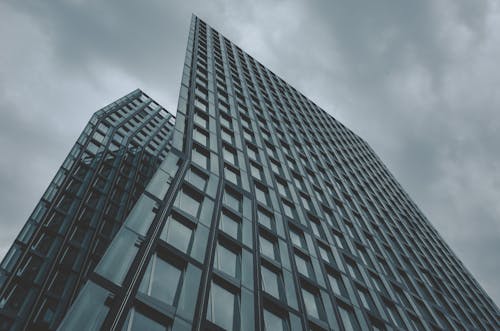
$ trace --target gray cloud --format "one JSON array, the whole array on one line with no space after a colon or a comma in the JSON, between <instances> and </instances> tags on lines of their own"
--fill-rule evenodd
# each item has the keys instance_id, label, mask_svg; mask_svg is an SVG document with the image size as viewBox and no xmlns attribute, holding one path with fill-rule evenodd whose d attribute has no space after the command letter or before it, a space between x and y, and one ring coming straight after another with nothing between
<instances>
[{"instance_id":1,"label":"gray cloud","mask_svg":"<svg viewBox=\"0 0 500 331\"><path fill-rule=\"evenodd\" d=\"M496 146L500 138L500 69L497 64L500 52L500 8L495 1L381 1L370 3L358 1L265 1L237 2L222 0L212 2L116 1L7 1L0 5L0 38L4 47L0 57L0 146L3 156L0 162L0 220L1 224L0 251L8 247L92 112L138 86L171 110L175 110L190 15L196 13L364 138L370 143L453 249L496 302L500 302L500 287L497 283L500 261L493 256L500 248L500 158Z\"/></svg>"}]
</instances>

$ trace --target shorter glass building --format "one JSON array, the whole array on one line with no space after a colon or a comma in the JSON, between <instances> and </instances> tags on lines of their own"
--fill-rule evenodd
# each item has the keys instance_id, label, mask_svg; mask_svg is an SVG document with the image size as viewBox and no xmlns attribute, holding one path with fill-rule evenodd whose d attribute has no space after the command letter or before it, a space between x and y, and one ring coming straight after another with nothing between
<instances>
[{"instance_id":1,"label":"shorter glass building","mask_svg":"<svg viewBox=\"0 0 500 331\"><path fill-rule=\"evenodd\" d=\"M145 186L169 151L174 119L169 113L140 90L136 90L100 110L93 115L46 191L0 266L0 330L54 330L91 272L97 264L126 217L144 190Z\"/></svg>"}]
</instances>

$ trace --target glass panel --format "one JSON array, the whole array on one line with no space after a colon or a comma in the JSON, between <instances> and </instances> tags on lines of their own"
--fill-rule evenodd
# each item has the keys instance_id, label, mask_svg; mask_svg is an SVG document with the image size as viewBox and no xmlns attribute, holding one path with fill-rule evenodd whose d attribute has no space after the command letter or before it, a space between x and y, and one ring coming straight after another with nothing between
<instances>
[{"instance_id":1,"label":"glass panel","mask_svg":"<svg viewBox=\"0 0 500 331\"><path fill-rule=\"evenodd\" d=\"M196 171L192 169L190 169L186 176L186 180L192 184L194 186L199 189L203 191L205 188L207 181L207 179Z\"/></svg>"},{"instance_id":2,"label":"glass panel","mask_svg":"<svg viewBox=\"0 0 500 331\"><path fill-rule=\"evenodd\" d=\"M260 210L258 210L257 213L258 222L264 226L270 229L274 228L273 227L273 220L271 216L266 213L265 213Z\"/></svg>"},{"instance_id":3,"label":"glass panel","mask_svg":"<svg viewBox=\"0 0 500 331\"><path fill-rule=\"evenodd\" d=\"M59 327L59 330L99 330L104 319L109 309L104 304L109 292L89 281L83 288Z\"/></svg>"},{"instance_id":4,"label":"glass panel","mask_svg":"<svg viewBox=\"0 0 500 331\"><path fill-rule=\"evenodd\" d=\"M231 276L236 277L237 259L237 254L228 249L222 245L218 244L216 249L214 262L214 266L219 270Z\"/></svg>"},{"instance_id":5,"label":"glass panel","mask_svg":"<svg viewBox=\"0 0 500 331\"><path fill-rule=\"evenodd\" d=\"M222 213L220 221L220 229L221 229L226 233L233 237L233 238L238 239L239 222L238 222L231 217L223 213Z\"/></svg>"},{"instance_id":6,"label":"glass panel","mask_svg":"<svg viewBox=\"0 0 500 331\"><path fill-rule=\"evenodd\" d=\"M197 216L201 203L199 200L197 200L189 190L183 189L183 190L179 192L176 201L175 205L180 209L185 212L195 217L197 217Z\"/></svg>"},{"instance_id":7,"label":"glass panel","mask_svg":"<svg viewBox=\"0 0 500 331\"><path fill-rule=\"evenodd\" d=\"M267 331L283 331L285 330L284 323L283 319L276 315L265 309L264 310L264 329Z\"/></svg>"},{"instance_id":8,"label":"glass panel","mask_svg":"<svg viewBox=\"0 0 500 331\"><path fill-rule=\"evenodd\" d=\"M178 287L182 271L176 267L156 255L155 254L152 258L148 267L148 271L145 275L140 286L140 291L145 292L145 294L155 297L159 300L169 304L173 304Z\"/></svg>"},{"instance_id":9,"label":"glass panel","mask_svg":"<svg viewBox=\"0 0 500 331\"><path fill-rule=\"evenodd\" d=\"M192 151L192 161L197 164L203 168L208 169L208 158L205 153L201 151L202 150L198 148L194 148Z\"/></svg>"},{"instance_id":10,"label":"glass panel","mask_svg":"<svg viewBox=\"0 0 500 331\"><path fill-rule=\"evenodd\" d=\"M319 319L319 312L318 308L316 295L305 289L302 289L302 293L304 301L304 303L307 313L311 316Z\"/></svg>"},{"instance_id":11,"label":"glass panel","mask_svg":"<svg viewBox=\"0 0 500 331\"><path fill-rule=\"evenodd\" d=\"M237 211L241 211L241 201L240 197L230 191L226 189L224 192L223 199L224 204L225 204L233 209Z\"/></svg>"},{"instance_id":12,"label":"glass panel","mask_svg":"<svg viewBox=\"0 0 500 331\"><path fill-rule=\"evenodd\" d=\"M221 327L227 330L235 330L234 319L235 315L236 296L232 293L220 286L215 283L212 283L207 310L207 319L211 321Z\"/></svg>"},{"instance_id":13,"label":"glass panel","mask_svg":"<svg viewBox=\"0 0 500 331\"><path fill-rule=\"evenodd\" d=\"M302 257L298 255L295 255L295 259L298 271L302 274L306 276L310 277L310 275L308 261L306 260Z\"/></svg>"},{"instance_id":14,"label":"glass panel","mask_svg":"<svg viewBox=\"0 0 500 331\"><path fill-rule=\"evenodd\" d=\"M134 309L133 308L129 314L128 320L123 327L122 331L163 331L167 330L166 326L157 321L154 320L146 316Z\"/></svg>"},{"instance_id":15,"label":"glass panel","mask_svg":"<svg viewBox=\"0 0 500 331\"><path fill-rule=\"evenodd\" d=\"M344 327L345 331L351 331L358 330L357 326L356 328L355 326L352 319L353 317L351 312L341 306L339 306L339 311L342 323Z\"/></svg>"},{"instance_id":16,"label":"glass panel","mask_svg":"<svg viewBox=\"0 0 500 331\"><path fill-rule=\"evenodd\" d=\"M267 239L261 236L260 237L260 252L264 255L273 259L276 259L274 247L274 243Z\"/></svg>"},{"instance_id":17,"label":"glass panel","mask_svg":"<svg viewBox=\"0 0 500 331\"><path fill-rule=\"evenodd\" d=\"M193 230L171 217L170 217L162 234L160 238L164 239L168 243L177 248L182 252L187 253L191 240Z\"/></svg>"},{"instance_id":18,"label":"glass panel","mask_svg":"<svg viewBox=\"0 0 500 331\"><path fill-rule=\"evenodd\" d=\"M280 298L279 285L279 280L278 275L264 266L261 266L262 284L264 291L279 299Z\"/></svg>"},{"instance_id":19,"label":"glass panel","mask_svg":"<svg viewBox=\"0 0 500 331\"><path fill-rule=\"evenodd\" d=\"M138 202L137 202L127 218L126 223L129 228L137 232L142 235L145 235L148 229L156 214L153 212L153 208L158 207L158 204L153 200L144 195L142 195Z\"/></svg>"},{"instance_id":20,"label":"glass panel","mask_svg":"<svg viewBox=\"0 0 500 331\"><path fill-rule=\"evenodd\" d=\"M238 179L239 175L228 166L226 164L224 167L224 177L229 181L235 184L238 184Z\"/></svg>"},{"instance_id":21,"label":"glass panel","mask_svg":"<svg viewBox=\"0 0 500 331\"><path fill-rule=\"evenodd\" d=\"M345 287L341 278L340 275L333 275L328 273L327 276L331 287L334 293L341 296L347 296L347 293Z\"/></svg>"},{"instance_id":22,"label":"glass panel","mask_svg":"<svg viewBox=\"0 0 500 331\"><path fill-rule=\"evenodd\" d=\"M122 227L122 231L118 233L114 240L112 242L105 255L97 267L96 272L116 283L120 285L130 266L139 248L134 244L137 240L137 235L131 231Z\"/></svg>"}]
</instances>

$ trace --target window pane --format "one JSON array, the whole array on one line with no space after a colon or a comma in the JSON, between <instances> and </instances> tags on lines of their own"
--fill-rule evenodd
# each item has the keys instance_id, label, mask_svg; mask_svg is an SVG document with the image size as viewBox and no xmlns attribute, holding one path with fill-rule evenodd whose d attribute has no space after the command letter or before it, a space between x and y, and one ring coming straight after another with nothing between
<instances>
[{"instance_id":1,"label":"window pane","mask_svg":"<svg viewBox=\"0 0 500 331\"><path fill-rule=\"evenodd\" d=\"M200 149L196 148L192 150L192 161L199 165L203 168L207 169L208 167L208 158Z\"/></svg>"},{"instance_id":2,"label":"window pane","mask_svg":"<svg viewBox=\"0 0 500 331\"><path fill-rule=\"evenodd\" d=\"M292 243L300 247L303 247L302 242L301 234L300 234L293 230L291 230L290 233L290 235Z\"/></svg>"},{"instance_id":3,"label":"window pane","mask_svg":"<svg viewBox=\"0 0 500 331\"><path fill-rule=\"evenodd\" d=\"M305 289L302 289L302 293L307 313L311 316L319 319L319 312L317 304L317 299L315 295L309 291Z\"/></svg>"},{"instance_id":4,"label":"window pane","mask_svg":"<svg viewBox=\"0 0 500 331\"><path fill-rule=\"evenodd\" d=\"M212 283L209 299L209 303L207 309L207 319L221 327L227 330L235 330L234 322L236 298L234 294L228 291L215 283Z\"/></svg>"},{"instance_id":5,"label":"window pane","mask_svg":"<svg viewBox=\"0 0 500 331\"><path fill-rule=\"evenodd\" d=\"M152 331L165 331L166 327L160 323L151 319L140 313L132 309L129 319L128 327L124 326L123 330L132 331L141 331L145 330Z\"/></svg>"},{"instance_id":6,"label":"window pane","mask_svg":"<svg viewBox=\"0 0 500 331\"><path fill-rule=\"evenodd\" d=\"M273 259L275 259L275 257L274 244L269 240L261 236L260 237L260 250L262 254Z\"/></svg>"},{"instance_id":7,"label":"window pane","mask_svg":"<svg viewBox=\"0 0 500 331\"><path fill-rule=\"evenodd\" d=\"M195 217L197 217L198 212L201 202L194 198L190 192L186 190L183 190L179 192L176 202L176 206L182 210L183 211Z\"/></svg>"},{"instance_id":8,"label":"window pane","mask_svg":"<svg viewBox=\"0 0 500 331\"><path fill-rule=\"evenodd\" d=\"M235 154L229 149L225 146L223 146L223 155L224 159L233 164L236 164L235 160L236 160Z\"/></svg>"},{"instance_id":9,"label":"window pane","mask_svg":"<svg viewBox=\"0 0 500 331\"><path fill-rule=\"evenodd\" d=\"M302 274L307 276L310 277L309 269L308 267L308 263L305 259L298 255L295 255L295 259L298 271Z\"/></svg>"},{"instance_id":10,"label":"window pane","mask_svg":"<svg viewBox=\"0 0 500 331\"><path fill-rule=\"evenodd\" d=\"M328 279L334 293L341 296L347 296L346 290L344 286L343 282L340 276L338 275L336 275L328 274Z\"/></svg>"},{"instance_id":11,"label":"window pane","mask_svg":"<svg viewBox=\"0 0 500 331\"><path fill-rule=\"evenodd\" d=\"M214 266L219 270L231 276L236 277L237 258L237 254L228 249L222 245L218 244L215 255Z\"/></svg>"},{"instance_id":12,"label":"window pane","mask_svg":"<svg viewBox=\"0 0 500 331\"><path fill-rule=\"evenodd\" d=\"M192 229L191 229L173 218L170 218L167 224L165 229L166 231L166 235L162 234L161 238L164 239L168 243L185 253L187 252L190 244L192 233Z\"/></svg>"},{"instance_id":13,"label":"window pane","mask_svg":"<svg viewBox=\"0 0 500 331\"><path fill-rule=\"evenodd\" d=\"M278 316L264 309L264 326L266 331L281 331L285 330L284 323L284 321Z\"/></svg>"},{"instance_id":14,"label":"window pane","mask_svg":"<svg viewBox=\"0 0 500 331\"><path fill-rule=\"evenodd\" d=\"M265 213L260 210L258 210L257 213L258 222L264 226L270 229L272 229L272 225L273 221L272 217L266 213Z\"/></svg>"},{"instance_id":15,"label":"window pane","mask_svg":"<svg viewBox=\"0 0 500 331\"><path fill-rule=\"evenodd\" d=\"M192 184L194 186L204 191L207 180L207 179L196 171L197 170L190 169L186 176L186 180Z\"/></svg>"},{"instance_id":16,"label":"window pane","mask_svg":"<svg viewBox=\"0 0 500 331\"><path fill-rule=\"evenodd\" d=\"M223 196L223 202L228 206L237 211L240 211L241 207L241 201L240 197L230 191L226 189Z\"/></svg>"},{"instance_id":17,"label":"window pane","mask_svg":"<svg viewBox=\"0 0 500 331\"><path fill-rule=\"evenodd\" d=\"M261 266L262 284L264 291L279 299L280 298L279 291L278 275L264 266Z\"/></svg>"},{"instance_id":18,"label":"window pane","mask_svg":"<svg viewBox=\"0 0 500 331\"><path fill-rule=\"evenodd\" d=\"M358 330L357 324L352 313L346 309L341 306L338 306L339 310L343 326L344 326L345 331L351 331Z\"/></svg>"},{"instance_id":19,"label":"window pane","mask_svg":"<svg viewBox=\"0 0 500 331\"><path fill-rule=\"evenodd\" d=\"M238 184L238 179L239 175L232 169L229 166L225 165L224 168L224 177L229 181L235 184Z\"/></svg>"},{"instance_id":20,"label":"window pane","mask_svg":"<svg viewBox=\"0 0 500 331\"><path fill-rule=\"evenodd\" d=\"M146 273L140 285L140 291L168 304L173 304L178 287L182 271L176 267L156 255L154 255L151 260Z\"/></svg>"},{"instance_id":21,"label":"window pane","mask_svg":"<svg viewBox=\"0 0 500 331\"><path fill-rule=\"evenodd\" d=\"M195 128L193 131L193 139L197 141L201 144L205 146L207 145L207 135L199 129Z\"/></svg>"},{"instance_id":22,"label":"window pane","mask_svg":"<svg viewBox=\"0 0 500 331\"><path fill-rule=\"evenodd\" d=\"M228 216L223 213L222 212L220 223L220 227L223 231L231 236L236 239L238 238L238 235L239 223L231 217Z\"/></svg>"}]
</instances>

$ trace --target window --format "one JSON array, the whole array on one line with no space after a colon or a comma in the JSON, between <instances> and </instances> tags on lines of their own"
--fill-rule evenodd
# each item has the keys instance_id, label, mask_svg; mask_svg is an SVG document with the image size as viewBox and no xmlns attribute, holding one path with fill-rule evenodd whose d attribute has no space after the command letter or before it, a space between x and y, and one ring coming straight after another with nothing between
<instances>
[{"instance_id":1,"label":"window","mask_svg":"<svg viewBox=\"0 0 500 331\"><path fill-rule=\"evenodd\" d=\"M342 234L335 232L333 232L333 236L336 243L339 248L345 249L347 248L347 244L345 240L345 239Z\"/></svg>"},{"instance_id":2,"label":"window","mask_svg":"<svg viewBox=\"0 0 500 331\"><path fill-rule=\"evenodd\" d=\"M267 293L279 299L280 297L279 275L265 266L263 265L261 266L262 286L263 290Z\"/></svg>"},{"instance_id":3,"label":"window","mask_svg":"<svg viewBox=\"0 0 500 331\"><path fill-rule=\"evenodd\" d=\"M295 218L296 214L295 208L288 202L284 200L283 201L283 207L285 215L290 218Z\"/></svg>"},{"instance_id":4,"label":"window","mask_svg":"<svg viewBox=\"0 0 500 331\"><path fill-rule=\"evenodd\" d=\"M226 213L222 212L219 227L222 231L236 239L238 239L239 227L240 223L234 218L233 217L226 214Z\"/></svg>"},{"instance_id":5,"label":"window","mask_svg":"<svg viewBox=\"0 0 500 331\"><path fill-rule=\"evenodd\" d=\"M310 197L300 194L301 200L303 205L306 210L311 211L312 209L312 203L309 198Z\"/></svg>"},{"instance_id":6,"label":"window","mask_svg":"<svg viewBox=\"0 0 500 331\"><path fill-rule=\"evenodd\" d=\"M237 277L238 257L237 253L236 253L224 246L218 243L215 254L214 263L214 267L219 270L233 277Z\"/></svg>"},{"instance_id":7,"label":"window","mask_svg":"<svg viewBox=\"0 0 500 331\"><path fill-rule=\"evenodd\" d=\"M357 289L358 295L359 293L360 300L364 308L368 310L373 310L374 306L371 296L367 289L366 289L359 287Z\"/></svg>"},{"instance_id":8,"label":"window","mask_svg":"<svg viewBox=\"0 0 500 331\"><path fill-rule=\"evenodd\" d=\"M276 259L275 246L275 244L270 240L260 235L259 238L260 247L260 251L263 255L268 257L272 259Z\"/></svg>"},{"instance_id":9,"label":"window","mask_svg":"<svg viewBox=\"0 0 500 331\"><path fill-rule=\"evenodd\" d=\"M194 186L202 190L204 190L207 182L207 176L200 171L193 167L187 172L186 176L186 180Z\"/></svg>"},{"instance_id":10,"label":"window","mask_svg":"<svg viewBox=\"0 0 500 331\"><path fill-rule=\"evenodd\" d=\"M207 310L207 319L222 328L230 331L239 329L236 316L239 314L239 310L237 296L233 293L227 290L216 283L212 282Z\"/></svg>"},{"instance_id":11,"label":"window","mask_svg":"<svg viewBox=\"0 0 500 331\"><path fill-rule=\"evenodd\" d=\"M309 223L311 227L313 234L318 237L324 239L323 230L321 229L321 225L316 221L311 219Z\"/></svg>"},{"instance_id":12,"label":"window","mask_svg":"<svg viewBox=\"0 0 500 331\"><path fill-rule=\"evenodd\" d=\"M278 192L282 195L286 197L289 197L290 195L288 187L286 183L286 181L283 181L278 179L276 182L278 190Z\"/></svg>"},{"instance_id":13,"label":"window","mask_svg":"<svg viewBox=\"0 0 500 331\"><path fill-rule=\"evenodd\" d=\"M225 179L231 182L236 185L238 185L239 181L239 173L234 168L227 164L224 164L224 175Z\"/></svg>"},{"instance_id":14,"label":"window","mask_svg":"<svg viewBox=\"0 0 500 331\"><path fill-rule=\"evenodd\" d=\"M170 327L167 327L166 324L160 322L138 311L134 308L132 308L123 327L122 331L140 331L144 330L153 331L166 331L170 330Z\"/></svg>"},{"instance_id":15,"label":"window","mask_svg":"<svg viewBox=\"0 0 500 331\"><path fill-rule=\"evenodd\" d=\"M266 309L264 309L264 330L269 331L282 331L286 330L286 326L285 320L270 311Z\"/></svg>"},{"instance_id":16,"label":"window","mask_svg":"<svg viewBox=\"0 0 500 331\"><path fill-rule=\"evenodd\" d=\"M175 247L181 251L187 254L190 244L193 230L189 227L170 216L162 233L160 238L164 240L171 245Z\"/></svg>"},{"instance_id":17,"label":"window","mask_svg":"<svg viewBox=\"0 0 500 331\"><path fill-rule=\"evenodd\" d=\"M296 230L292 228L291 227L289 234L290 232L290 235L292 243L299 247L304 248L305 248L305 241L302 233L300 230Z\"/></svg>"},{"instance_id":18,"label":"window","mask_svg":"<svg viewBox=\"0 0 500 331\"><path fill-rule=\"evenodd\" d=\"M201 199L195 196L196 194L188 188L184 187L178 194L174 205L181 210L187 213L196 218L201 205Z\"/></svg>"},{"instance_id":19,"label":"window","mask_svg":"<svg viewBox=\"0 0 500 331\"><path fill-rule=\"evenodd\" d=\"M199 128L195 127L193 131L193 139L199 143L204 146L207 146L208 140L208 135Z\"/></svg>"},{"instance_id":20,"label":"window","mask_svg":"<svg viewBox=\"0 0 500 331\"><path fill-rule=\"evenodd\" d=\"M233 144L233 134L228 130L223 128L221 131L221 139L230 144Z\"/></svg>"},{"instance_id":21,"label":"window","mask_svg":"<svg viewBox=\"0 0 500 331\"><path fill-rule=\"evenodd\" d=\"M258 160L258 154L257 149L251 146L247 145L247 153L250 158L254 160Z\"/></svg>"},{"instance_id":22,"label":"window","mask_svg":"<svg viewBox=\"0 0 500 331\"><path fill-rule=\"evenodd\" d=\"M360 329L357 321L352 310L348 308L341 305L338 306L338 307L341 319L341 321L345 331L355 331Z\"/></svg>"},{"instance_id":23,"label":"window","mask_svg":"<svg viewBox=\"0 0 500 331\"><path fill-rule=\"evenodd\" d=\"M264 226L269 229L274 229L274 218L270 214L266 212L261 209L258 209L257 212L257 216L258 222Z\"/></svg>"},{"instance_id":24,"label":"window","mask_svg":"<svg viewBox=\"0 0 500 331\"><path fill-rule=\"evenodd\" d=\"M241 197L235 192L230 189L226 188L223 195L223 200L224 204L233 209L239 212L241 211Z\"/></svg>"},{"instance_id":25,"label":"window","mask_svg":"<svg viewBox=\"0 0 500 331\"><path fill-rule=\"evenodd\" d=\"M404 327L404 324L396 306L391 302L384 300L384 306L387 307L387 310L389 314L391 321L396 325L400 327Z\"/></svg>"},{"instance_id":26,"label":"window","mask_svg":"<svg viewBox=\"0 0 500 331\"><path fill-rule=\"evenodd\" d=\"M327 277L330 285L333 291L336 295L347 297L347 291L345 287L344 283L340 274L334 273L327 273Z\"/></svg>"},{"instance_id":27,"label":"window","mask_svg":"<svg viewBox=\"0 0 500 331\"><path fill-rule=\"evenodd\" d=\"M193 162L197 164L203 168L208 169L208 159L209 161L208 153L203 150L202 148L198 147L194 147L192 151L192 155L191 157Z\"/></svg>"},{"instance_id":28,"label":"window","mask_svg":"<svg viewBox=\"0 0 500 331\"><path fill-rule=\"evenodd\" d=\"M196 112L194 115L194 122L201 127L206 128L207 128L208 121L207 121L206 117L199 112Z\"/></svg>"},{"instance_id":29,"label":"window","mask_svg":"<svg viewBox=\"0 0 500 331\"><path fill-rule=\"evenodd\" d=\"M316 293L312 293L309 289L302 288L302 294L304 301L305 308L308 315L318 319L320 319L320 311L321 303L320 299Z\"/></svg>"},{"instance_id":30,"label":"window","mask_svg":"<svg viewBox=\"0 0 500 331\"><path fill-rule=\"evenodd\" d=\"M321 256L323 260L329 263L333 262L332 261L331 253L329 248L322 245L318 245L319 251Z\"/></svg>"},{"instance_id":31,"label":"window","mask_svg":"<svg viewBox=\"0 0 500 331\"><path fill-rule=\"evenodd\" d=\"M220 118L220 123L225 126L229 128L231 128L231 121L230 117L226 116L227 115L222 115Z\"/></svg>"},{"instance_id":32,"label":"window","mask_svg":"<svg viewBox=\"0 0 500 331\"><path fill-rule=\"evenodd\" d=\"M181 269L156 254L155 253L152 257L145 274L140 285L139 291L168 304L173 305L178 292L182 273Z\"/></svg>"},{"instance_id":33,"label":"window","mask_svg":"<svg viewBox=\"0 0 500 331\"><path fill-rule=\"evenodd\" d=\"M257 201L258 201L266 205L268 204L268 193L266 188L260 186L255 186L255 193Z\"/></svg>"},{"instance_id":34,"label":"window","mask_svg":"<svg viewBox=\"0 0 500 331\"><path fill-rule=\"evenodd\" d=\"M236 154L232 149L225 145L223 145L223 158L227 161L231 163L236 165Z\"/></svg>"},{"instance_id":35,"label":"window","mask_svg":"<svg viewBox=\"0 0 500 331\"><path fill-rule=\"evenodd\" d=\"M252 162L250 162L250 170L252 175L259 180L263 180L262 170L261 167L256 164Z\"/></svg>"},{"instance_id":36,"label":"window","mask_svg":"<svg viewBox=\"0 0 500 331\"><path fill-rule=\"evenodd\" d=\"M309 260L301 255L295 254L295 260L297 268L299 273L308 277L311 277L312 273L311 272L311 268Z\"/></svg>"}]
</instances>

